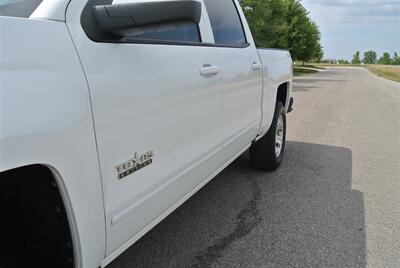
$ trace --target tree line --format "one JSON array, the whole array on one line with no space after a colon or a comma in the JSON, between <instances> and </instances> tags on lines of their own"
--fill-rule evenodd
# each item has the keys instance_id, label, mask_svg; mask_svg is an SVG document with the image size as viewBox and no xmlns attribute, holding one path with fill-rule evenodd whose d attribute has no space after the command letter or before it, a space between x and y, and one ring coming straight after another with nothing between
<instances>
[{"instance_id":1,"label":"tree line","mask_svg":"<svg viewBox=\"0 0 400 268\"><path fill-rule=\"evenodd\" d=\"M294 60L305 62L308 61L315 61L319 62L323 56L323 48L320 41L321 37L318 25L309 17L309 13L301 3L301 0L243 0L240 1L252 32L255 42L258 47L275 48L285 49L289 50Z\"/></svg>"},{"instance_id":2,"label":"tree line","mask_svg":"<svg viewBox=\"0 0 400 268\"><path fill-rule=\"evenodd\" d=\"M353 56L353 58L351 62L353 64L362 64L360 63L367 64L374 64L393 65L400 65L400 58L397 52L394 52L393 57L391 57L390 53L386 52L384 52L382 56L378 59L377 54L375 51L370 50L365 52L364 55L363 59L360 58L360 53L358 50Z\"/></svg>"}]
</instances>

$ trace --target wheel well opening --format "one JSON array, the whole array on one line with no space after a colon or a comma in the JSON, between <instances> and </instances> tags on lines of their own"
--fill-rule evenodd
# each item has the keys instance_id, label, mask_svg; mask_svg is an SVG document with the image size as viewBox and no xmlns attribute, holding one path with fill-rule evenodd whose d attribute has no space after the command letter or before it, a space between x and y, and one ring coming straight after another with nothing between
<instances>
[{"instance_id":1,"label":"wheel well opening","mask_svg":"<svg viewBox=\"0 0 400 268\"><path fill-rule=\"evenodd\" d=\"M286 108L287 102L287 96L288 92L287 91L288 87L288 83L284 83L279 86L277 92L277 102L282 102L282 103Z\"/></svg>"},{"instance_id":2,"label":"wheel well opening","mask_svg":"<svg viewBox=\"0 0 400 268\"><path fill-rule=\"evenodd\" d=\"M32 165L7 171L0 173L0 208L5 219L0 222L0 236L2 240L0 244L0 267L4 268L13 267L52 267L69 268L74 267L73 249L70 228L64 204L56 181L52 173L47 167L40 165Z\"/></svg>"}]
</instances>

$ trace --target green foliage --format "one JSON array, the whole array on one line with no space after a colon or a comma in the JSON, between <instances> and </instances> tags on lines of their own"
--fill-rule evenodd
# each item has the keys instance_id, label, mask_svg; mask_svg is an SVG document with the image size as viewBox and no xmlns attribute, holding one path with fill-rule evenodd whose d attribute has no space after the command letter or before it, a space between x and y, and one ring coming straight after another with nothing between
<instances>
[{"instance_id":1,"label":"green foliage","mask_svg":"<svg viewBox=\"0 0 400 268\"><path fill-rule=\"evenodd\" d=\"M392 60L392 64L395 65L400 65L400 58L397 53L398 52L394 52L393 58Z\"/></svg>"},{"instance_id":2,"label":"green foliage","mask_svg":"<svg viewBox=\"0 0 400 268\"><path fill-rule=\"evenodd\" d=\"M353 56L353 58L351 62L353 64L361 64L360 53L358 50Z\"/></svg>"},{"instance_id":3,"label":"green foliage","mask_svg":"<svg viewBox=\"0 0 400 268\"><path fill-rule=\"evenodd\" d=\"M337 60L333 59L325 59L323 60L319 63L328 64L337 64L338 63Z\"/></svg>"},{"instance_id":4,"label":"green foliage","mask_svg":"<svg viewBox=\"0 0 400 268\"><path fill-rule=\"evenodd\" d=\"M285 16L286 12L285 8L281 3L281 1L271 0L244 0L240 3L245 7L252 7L249 9L244 7L244 12L251 29L255 42L258 47L266 47L287 49L287 44L288 28L285 22Z\"/></svg>"},{"instance_id":5,"label":"green foliage","mask_svg":"<svg viewBox=\"0 0 400 268\"><path fill-rule=\"evenodd\" d=\"M289 50L293 59L305 62L312 59L318 62L323 58L323 49L320 43L320 32L317 24L310 19L308 11L303 6L299 0L242 0L241 4L244 8L245 14L251 28L256 45L259 47L280 48Z\"/></svg>"},{"instance_id":6,"label":"green foliage","mask_svg":"<svg viewBox=\"0 0 400 268\"><path fill-rule=\"evenodd\" d=\"M392 60L389 53L388 52L384 52L383 56L378 60L378 64L388 65L392 64Z\"/></svg>"},{"instance_id":7,"label":"green foliage","mask_svg":"<svg viewBox=\"0 0 400 268\"><path fill-rule=\"evenodd\" d=\"M372 51L368 51L364 53L364 57L363 62L365 64L376 64L377 60L377 56L376 52Z\"/></svg>"},{"instance_id":8,"label":"green foliage","mask_svg":"<svg viewBox=\"0 0 400 268\"><path fill-rule=\"evenodd\" d=\"M364 53L364 58L362 62L365 64L371 64L392 65L400 65L400 59L397 52L394 52L393 57L392 59L390 55L388 52L384 52L382 57L380 57L378 61L377 58L377 53L373 51L368 51ZM352 64L361 64L360 57L360 53L358 50L353 56Z\"/></svg>"},{"instance_id":9,"label":"green foliage","mask_svg":"<svg viewBox=\"0 0 400 268\"><path fill-rule=\"evenodd\" d=\"M317 24L310 19L308 11L304 8L299 0L284 0L283 2L287 9L286 22L289 28L288 43L288 48L292 56L295 60L299 60L304 62L313 59L311 58L316 58L320 61L323 55L322 48L320 41L320 32Z\"/></svg>"},{"instance_id":10,"label":"green foliage","mask_svg":"<svg viewBox=\"0 0 400 268\"><path fill-rule=\"evenodd\" d=\"M338 60L338 63L341 64L349 64L349 61L345 60Z\"/></svg>"},{"instance_id":11,"label":"green foliage","mask_svg":"<svg viewBox=\"0 0 400 268\"><path fill-rule=\"evenodd\" d=\"M316 51L314 56L311 60L312 62L319 63L321 62L324 55L324 53L322 45L318 42L318 44L316 48Z\"/></svg>"}]
</instances>

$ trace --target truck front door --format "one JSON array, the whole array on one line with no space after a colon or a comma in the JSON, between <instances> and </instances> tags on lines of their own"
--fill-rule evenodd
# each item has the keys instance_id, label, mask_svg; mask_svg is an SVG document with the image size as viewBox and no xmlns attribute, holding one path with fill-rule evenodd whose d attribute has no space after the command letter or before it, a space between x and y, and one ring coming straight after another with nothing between
<instances>
[{"instance_id":1,"label":"truck front door","mask_svg":"<svg viewBox=\"0 0 400 268\"><path fill-rule=\"evenodd\" d=\"M210 40L203 16L198 26L191 23L176 23L138 28L130 31L125 39L108 41L108 37L101 32L93 34L96 18L90 13L94 6L127 3L144 2L136 0L90 0L86 5L85 1L71 1L67 13L67 24L81 59L90 89L103 186L107 231L107 255L113 252L127 242L128 244L146 230L197 185L214 169L220 164L212 158L217 150L222 147L222 91L221 82L215 49L201 44Z\"/></svg>"}]
</instances>

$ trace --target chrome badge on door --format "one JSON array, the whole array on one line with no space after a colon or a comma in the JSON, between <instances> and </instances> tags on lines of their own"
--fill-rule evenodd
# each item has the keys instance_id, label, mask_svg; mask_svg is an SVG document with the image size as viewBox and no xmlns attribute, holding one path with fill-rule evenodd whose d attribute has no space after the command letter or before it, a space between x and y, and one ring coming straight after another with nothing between
<instances>
[{"instance_id":1,"label":"chrome badge on door","mask_svg":"<svg viewBox=\"0 0 400 268\"><path fill-rule=\"evenodd\" d=\"M149 151L143 154L141 154L135 153L135 156L131 159L123 163L118 165L115 167L117 170L119 179L122 179L127 176L149 165L153 162L153 151Z\"/></svg>"}]
</instances>

